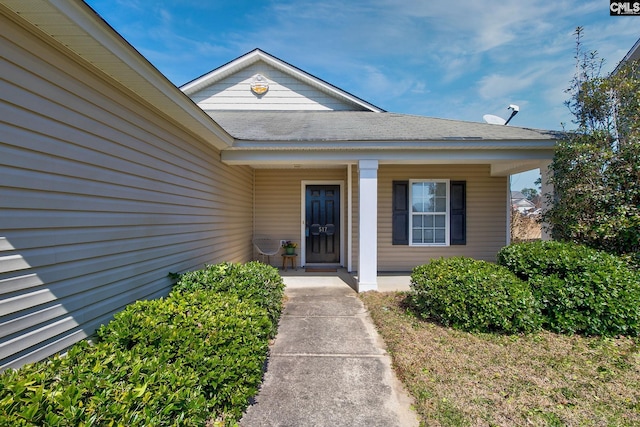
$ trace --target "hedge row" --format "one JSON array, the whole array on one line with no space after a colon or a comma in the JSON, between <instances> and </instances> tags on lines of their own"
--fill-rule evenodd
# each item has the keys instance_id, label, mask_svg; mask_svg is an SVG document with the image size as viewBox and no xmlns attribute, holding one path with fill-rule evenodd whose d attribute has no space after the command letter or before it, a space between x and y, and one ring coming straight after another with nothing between
<instances>
[{"instance_id":1,"label":"hedge row","mask_svg":"<svg viewBox=\"0 0 640 427\"><path fill-rule=\"evenodd\" d=\"M504 266L529 283L538 302L545 328L558 333L613 336L620 335L638 336L640 332L640 272L630 268L629 264L617 256L578 244L549 241L516 244L503 248L498 255L498 263Z\"/></svg>"},{"instance_id":2,"label":"hedge row","mask_svg":"<svg viewBox=\"0 0 640 427\"><path fill-rule=\"evenodd\" d=\"M445 325L468 331L489 332L531 332L540 327L559 333L610 336L624 335L637 337L640 333L640 273L618 257L577 244L554 242L532 242L509 245L500 251L497 265L462 257L437 260L414 269L411 280L413 305L421 316L438 321Z\"/></svg>"},{"instance_id":3,"label":"hedge row","mask_svg":"<svg viewBox=\"0 0 640 427\"><path fill-rule=\"evenodd\" d=\"M203 269L190 272L180 275L174 290L180 292L192 292L196 290L208 290L221 293L237 295L241 300L250 300L266 310L275 328L281 311L284 288L282 279L276 268L270 268L259 262L254 261L244 264L223 263L207 266Z\"/></svg>"},{"instance_id":4,"label":"hedge row","mask_svg":"<svg viewBox=\"0 0 640 427\"><path fill-rule=\"evenodd\" d=\"M166 425L195 426L232 424L238 420L260 384L268 350L268 342L275 334L282 301L284 285L275 268L256 263L243 265L226 263L208 266L201 271L184 274L167 298L136 302L117 314L112 322L100 328L94 345L84 341L74 346L63 356L55 356L45 361L4 372L0 378L0 425L25 426L90 426L97 425L132 426ZM231 283L230 276L243 277L242 283Z\"/></svg>"},{"instance_id":5,"label":"hedge row","mask_svg":"<svg viewBox=\"0 0 640 427\"><path fill-rule=\"evenodd\" d=\"M446 259L434 260L431 263L414 268L411 278L412 298L414 307L423 317L433 319L444 325L467 331L478 332L499 332L503 333L532 332L540 328L540 321L535 302L527 283L521 280L512 273L497 265L464 257L455 257Z\"/></svg>"}]
</instances>

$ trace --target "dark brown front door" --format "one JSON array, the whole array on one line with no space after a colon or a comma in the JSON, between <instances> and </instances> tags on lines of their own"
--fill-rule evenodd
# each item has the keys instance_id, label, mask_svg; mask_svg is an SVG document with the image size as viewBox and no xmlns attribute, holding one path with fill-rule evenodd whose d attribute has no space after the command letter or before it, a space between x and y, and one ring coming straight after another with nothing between
<instances>
[{"instance_id":1,"label":"dark brown front door","mask_svg":"<svg viewBox=\"0 0 640 427\"><path fill-rule=\"evenodd\" d=\"M307 263L340 263L340 185L307 185L306 190L306 248L305 257Z\"/></svg>"}]
</instances>

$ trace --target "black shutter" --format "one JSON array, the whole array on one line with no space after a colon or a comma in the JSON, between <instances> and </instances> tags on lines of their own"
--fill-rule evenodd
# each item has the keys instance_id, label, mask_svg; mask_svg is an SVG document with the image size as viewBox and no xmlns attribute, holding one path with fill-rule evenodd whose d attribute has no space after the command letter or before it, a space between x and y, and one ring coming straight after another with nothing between
<instances>
[{"instance_id":1,"label":"black shutter","mask_svg":"<svg viewBox=\"0 0 640 427\"><path fill-rule=\"evenodd\" d=\"M466 245L466 181L450 181L450 245Z\"/></svg>"},{"instance_id":2,"label":"black shutter","mask_svg":"<svg viewBox=\"0 0 640 427\"><path fill-rule=\"evenodd\" d=\"M409 202L408 198L409 194L409 181L393 181L392 210L392 245L409 245Z\"/></svg>"}]
</instances>

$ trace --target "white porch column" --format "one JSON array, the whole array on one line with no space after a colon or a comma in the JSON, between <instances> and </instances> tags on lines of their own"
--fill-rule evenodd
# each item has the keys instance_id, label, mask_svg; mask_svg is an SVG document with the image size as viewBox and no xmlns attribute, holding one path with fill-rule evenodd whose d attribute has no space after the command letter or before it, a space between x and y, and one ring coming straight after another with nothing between
<instances>
[{"instance_id":1,"label":"white porch column","mask_svg":"<svg viewBox=\"0 0 640 427\"><path fill-rule=\"evenodd\" d=\"M359 167L359 218L358 241L359 248L358 257L358 292L377 290L377 193L378 189L377 180L378 160L360 160L358 165Z\"/></svg>"},{"instance_id":2,"label":"white porch column","mask_svg":"<svg viewBox=\"0 0 640 427\"><path fill-rule=\"evenodd\" d=\"M353 185L352 168L352 164L348 164L347 167L347 222L348 226L347 239L347 270L350 274L353 270L353 256L352 258L353 250L353 212L352 208L353 200Z\"/></svg>"},{"instance_id":3,"label":"white porch column","mask_svg":"<svg viewBox=\"0 0 640 427\"><path fill-rule=\"evenodd\" d=\"M543 212L547 211L551 206L547 199L547 194L552 196L554 192L553 185L549 181L553 174L549 167L552 161L544 161L540 166L541 182L542 188L541 186L542 208ZM549 224L543 223L542 226L542 234L541 236L542 240L551 240L551 234L545 229Z\"/></svg>"}]
</instances>

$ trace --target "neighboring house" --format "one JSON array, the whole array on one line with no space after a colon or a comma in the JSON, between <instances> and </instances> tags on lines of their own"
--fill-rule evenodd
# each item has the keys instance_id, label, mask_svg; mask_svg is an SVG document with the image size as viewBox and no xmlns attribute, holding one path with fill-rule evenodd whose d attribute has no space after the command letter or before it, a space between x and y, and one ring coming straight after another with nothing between
<instances>
[{"instance_id":1,"label":"neighboring house","mask_svg":"<svg viewBox=\"0 0 640 427\"><path fill-rule=\"evenodd\" d=\"M536 210L535 204L531 201L527 199L521 191L511 191L511 204L513 208L518 210L521 213L525 213Z\"/></svg>"},{"instance_id":2,"label":"neighboring house","mask_svg":"<svg viewBox=\"0 0 640 427\"><path fill-rule=\"evenodd\" d=\"M1 59L0 120L0 369L42 359L92 334L96 328L132 301L166 295L172 285L166 273L184 271L219 261L243 262L256 258L251 242L253 235L297 241L300 265L340 265L357 274L358 291L376 289L378 271L406 271L435 257L462 255L491 260L508 241L508 175L540 167L543 173L552 157L557 135L553 132L389 113L260 50L255 50L178 89L84 3L73 1L4 0L0 6Z\"/></svg>"}]
</instances>

